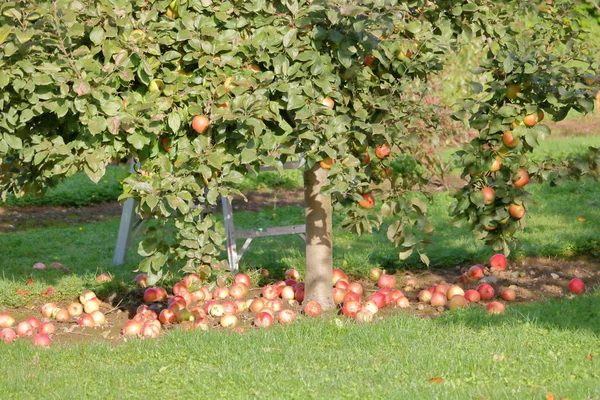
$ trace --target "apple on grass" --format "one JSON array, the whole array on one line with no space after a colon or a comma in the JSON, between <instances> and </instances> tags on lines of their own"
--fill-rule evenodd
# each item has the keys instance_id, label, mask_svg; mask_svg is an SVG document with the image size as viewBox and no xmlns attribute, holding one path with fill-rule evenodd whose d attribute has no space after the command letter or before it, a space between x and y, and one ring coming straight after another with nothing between
<instances>
[{"instance_id":1,"label":"apple on grass","mask_svg":"<svg viewBox=\"0 0 600 400\"><path fill-rule=\"evenodd\" d=\"M577 294L582 294L585 289L585 285L583 281L577 278L573 278L570 282L568 286L569 291L572 293Z\"/></svg>"}]
</instances>

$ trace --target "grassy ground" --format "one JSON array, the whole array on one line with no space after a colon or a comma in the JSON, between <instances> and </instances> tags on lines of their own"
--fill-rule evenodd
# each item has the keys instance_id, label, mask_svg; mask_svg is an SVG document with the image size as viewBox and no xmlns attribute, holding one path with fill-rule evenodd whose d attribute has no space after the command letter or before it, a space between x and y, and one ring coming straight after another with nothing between
<instances>
[{"instance_id":1,"label":"grassy ground","mask_svg":"<svg viewBox=\"0 0 600 400\"><path fill-rule=\"evenodd\" d=\"M0 384L4 399L58 398L122 398L135 399L158 398L167 394L174 398L189 398L200 395L207 398L253 399L347 398L386 399L412 398L445 399L485 398L490 399L542 399L550 392L558 398L589 399L600 396L600 344L599 307L600 297L597 293L557 303L512 307L505 315L489 317L480 309L468 309L448 313L433 321L402 314L370 325L357 325L339 317L315 320L304 319L288 327L275 327L269 330L252 330L244 335L214 331L189 333L177 331L164 335L158 340L134 340L115 347L105 343L55 346L46 350L39 350L24 342L9 346L1 345Z\"/></svg>"}]
</instances>

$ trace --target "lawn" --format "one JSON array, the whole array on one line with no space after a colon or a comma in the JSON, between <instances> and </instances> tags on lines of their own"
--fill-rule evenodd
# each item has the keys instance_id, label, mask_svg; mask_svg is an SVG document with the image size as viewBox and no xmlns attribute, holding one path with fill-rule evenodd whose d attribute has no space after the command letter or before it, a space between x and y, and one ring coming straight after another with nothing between
<instances>
[{"instance_id":1,"label":"lawn","mask_svg":"<svg viewBox=\"0 0 600 400\"><path fill-rule=\"evenodd\" d=\"M415 305L409 312L390 310L372 324L362 325L332 313L318 319L303 317L289 327L278 326L265 330L247 327L244 334L228 333L221 329L186 332L174 328L157 339L102 340L101 328L94 328L96 340L89 340L90 330L75 328L68 340L58 340L48 349L34 348L27 339L8 345L0 342L0 387L3 399L60 398L190 398L194 396L241 399L268 398L430 398L453 399L475 398L498 399L543 398L552 393L557 398L583 399L600 397L600 292L595 284L584 294L509 305L505 314L490 317L481 306L445 312L436 318L423 317ZM39 315L39 305L49 300L64 304L88 287L102 296L131 291L138 258L132 245L127 264L115 268L111 263L119 220L115 218L103 222L6 232L0 234L0 252L3 261L0 282L0 312L8 308L22 315ZM512 268L518 272L521 261L537 258L562 259L567 264L574 259L587 259L599 271L594 261L600 250L600 188L591 179L552 187L546 184L530 186L535 203L528 211L526 229L518 235L520 243L511 255ZM415 257L401 263L394 248L385 241L385 230L359 237L334 228L334 266L357 278L365 277L374 265L399 274L424 268ZM466 230L451 226L447 213L451 200L446 193L438 193L428 208L436 230L427 252L434 272L487 261L492 253ZM303 271L302 241L298 236L256 239L242 259L241 269L267 268L276 280L292 265ZM244 228L302 223L302 209L295 207L280 208L269 205L259 212L235 212L236 227ZM600 143L595 135L575 139L563 138L546 141L542 151L570 154ZM292 189L300 180L296 170L289 175L256 177L245 183L247 190L278 185ZM79 186L89 184L78 176L55 190L61 190L60 200L72 205L82 197ZM115 193L121 173L117 167L102 184ZM51 268L41 272L31 268L35 262L61 263L71 271ZM94 278L104 271L115 276L112 283L98 284ZM165 279L167 287L182 276L175 270ZM39 294L51 285L58 291L47 298ZM97 192L85 190L85 197L95 196ZM30 292L17 294L18 289Z\"/></svg>"}]
</instances>

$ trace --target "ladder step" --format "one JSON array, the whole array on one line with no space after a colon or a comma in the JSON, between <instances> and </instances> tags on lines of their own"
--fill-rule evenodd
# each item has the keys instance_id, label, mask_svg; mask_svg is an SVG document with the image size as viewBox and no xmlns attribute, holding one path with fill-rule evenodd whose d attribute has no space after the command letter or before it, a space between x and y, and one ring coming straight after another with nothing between
<instances>
[{"instance_id":1,"label":"ladder step","mask_svg":"<svg viewBox=\"0 0 600 400\"><path fill-rule=\"evenodd\" d=\"M304 224L300 225L296 225L275 227L268 228L261 230L237 230L233 233L234 239L254 238L272 236L286 235L293 234L302 234L306 232L306 229Z\"/></svg>"}]
</instances>

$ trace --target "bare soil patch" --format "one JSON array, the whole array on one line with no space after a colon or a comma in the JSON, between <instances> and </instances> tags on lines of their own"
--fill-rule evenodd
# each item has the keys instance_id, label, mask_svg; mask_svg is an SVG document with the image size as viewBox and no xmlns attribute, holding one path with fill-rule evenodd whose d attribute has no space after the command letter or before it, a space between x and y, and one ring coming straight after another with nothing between
<instances>
[{"instance_id":1,"label":"bare soil patch","mask_svg":"<svg viewBox=\"0 0 600 400\"><path fill-rule=\"evenodd\" d=\"M459 284L464 290L473 289L484 281L494 287L496 294L494 300L499 300L509 307L515 304L525 304L555 298L566 298L573 296L567 289L570 280L576 277L582 279L585 283L587 290L596 290L600 285L600 262L592 260L567 260L551 258L529 258L510 264L505 271L487 271L483 281L471 281ZM57 329L52 339L57 343L65 344L87 342L107 342L115 345L128 339L121 335L121 327L135 315L137 308L143 304L143 289L136 289L128 293L119 295L113 294L104 299L100 309L106 313L106 324L100 327L90 328L78 326L75 317L67 323L55 323ZM464 266L452 270L406 271L396 274L397 286L410 301L410 308L401 309L388 305L376 315L376 319L384 318L401 313L415 315L427 318L437 317L447 310L443 307L434 307L429 304L419 303L417 298L419 291L440 283L457 283L469 266ZM238 314L238 325L242 330L234 331L220 327L218 318L208 317L209 328L234 333L242 333L255 328L252 324L255 315L247 311ZM1 310L11 312L18 322L32 316L41 318L40 309L42 304L48 301L48 297L40 297L29 306L18 309ZM508 286L516 291L516 299L512 302L507 302L499 298L500 291ZM363 301L378 289L373 282L359 281L364 288ZM296 302L282 301L283 307L294 310L299 316L302 312L302 307ZM160 310L167 307L166 301L148 305L158 314ZM410 277L417 279L417 287L410 289L406 288L404 282ZM247 298L255 298L261 296L261 288L251 288ZM175 329L186 329L180 325L163 326L163 332ZM468 307L485 307L489 302L483 301L477 304L473 303ZM328 313L325 318L334 318L339 310ZM57 303L61 307L65 307L69 304Z\"/></svg>"}]
</instances>

